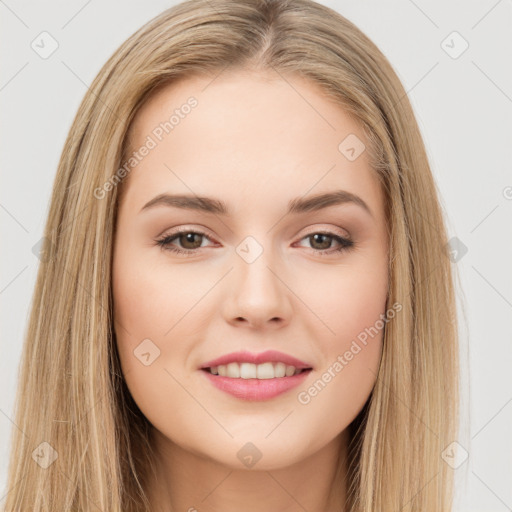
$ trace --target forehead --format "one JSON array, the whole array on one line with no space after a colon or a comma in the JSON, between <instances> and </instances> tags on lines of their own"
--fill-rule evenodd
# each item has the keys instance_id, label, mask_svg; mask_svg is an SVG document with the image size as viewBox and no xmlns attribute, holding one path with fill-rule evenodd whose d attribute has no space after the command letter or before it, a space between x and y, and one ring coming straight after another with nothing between
<instances>
[{"instance_id":1,"label":"forehead","mask_svg":"<svg viewBox=\"0 0 512 512\"><path fill-rule=\"evenodd\" d=\"M186 131L186 125L193 123L194 130L210 130L209 139L217 141L233 134L245 135L248 145L252 142L249 136L258 134L261 142L272 140L279 133L279 144L296 139L307 130L310 138L316 139L332 132L329 138L335 143L342 134L339 130L355 133L364 138L358 121L330 99L319 85L298 75L282 75L269 71L221 71L218 75L197 75L181 78L175 82L158 88L150 97L136 115L130 130L131 143L141 139L156 128L172 118L172 138L176 139ZM196 105L190 109L188 105L193 101Z\"/></svg>"},{"instance_id":2,"label":"forehead","mask_svg":"<svg viewBox=\"0 0 512 512\"><path fill-rule=\"evenodd\" d=\"M129 137L130 151L136 151L151 139L153 147L130 173L127 187L130 194L158 193L177 189L181 192L224 196L231 191L260 191L266 194L266 201L286 191L293 197L331 187L346 186L356 193L376 187L365 150L353 161L343 153L345 140L366 144L365 135L357 121L329 98L319 86L301 77L248 71L223 71L219 75L187 77L161 88L149 98L137 114L132 124Z\"/></svg>"}]
</instances>

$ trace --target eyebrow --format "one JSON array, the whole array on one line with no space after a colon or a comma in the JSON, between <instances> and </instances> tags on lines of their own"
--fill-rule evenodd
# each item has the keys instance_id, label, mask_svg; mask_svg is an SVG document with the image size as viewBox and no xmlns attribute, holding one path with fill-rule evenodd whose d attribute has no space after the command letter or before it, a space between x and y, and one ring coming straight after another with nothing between
<instances>
[{"instance_id":1,"label":"eyebrow","mask_svg":"<svg viewBox=\"0 0 512 512\"><path fill-rule=\"evenodd\" d=\"M369 215L373 217L372 212L366 202L358 196L350 192L343 190L337 190L335 191L316 195L305 198L301 197L289 201L288 206L287 214L296 214L317 211L333 206L349 203L355 204L365 210ZM189 195L180 195L160 194L149 201L142 207L141 212L159 206L163 206L194 210L226 216L230 215L230 211L227 205L223 201L213 198Z\"/></svg>"}]
</instances>

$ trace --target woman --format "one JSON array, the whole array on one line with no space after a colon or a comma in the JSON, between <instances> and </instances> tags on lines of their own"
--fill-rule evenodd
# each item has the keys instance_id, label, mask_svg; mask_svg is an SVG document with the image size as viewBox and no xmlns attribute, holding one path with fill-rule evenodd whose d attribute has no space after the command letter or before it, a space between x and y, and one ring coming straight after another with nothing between
<instances>
[{"instance_id":1,"label":"woman","mask_svg":"<svg viewBox=\"0 0 512 512\"><path fill-rule=\"evenodd\" d=\"M442 453L456 438L458 391L457 343L452 279L443 219L422 139L407 96L390 64L371 41L343 16L310 0L188 0L166 11L131 36L103 67L83 101L66 141L55 182L45 234L46 239L21 366L16 416L5 510L188 510L433 511L450 509L452 497L451 469Z\"/></svg>"}]
</instances>

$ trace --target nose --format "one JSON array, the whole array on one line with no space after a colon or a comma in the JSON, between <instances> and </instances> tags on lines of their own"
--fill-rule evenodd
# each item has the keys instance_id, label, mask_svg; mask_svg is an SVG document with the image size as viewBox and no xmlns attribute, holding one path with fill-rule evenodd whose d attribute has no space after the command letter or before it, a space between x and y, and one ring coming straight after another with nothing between
<instances>
[{"instance_id":1,"label":"nose","mask_svg":"<svg viewBox=\"0 0 512 512\"><path fill-rule=\"evenodd\" d=\"M292 293L286 284L286 279L280 265L263 251L259 258L250 264L235 254L235 267L230 274L230 278L227 284L227 296L223 304L223 314L227 322L237 326L244 325L248 327L257 328L271 327L280 328L288 324L292 313L291 297Z\"/></svg>"}]
</instances>

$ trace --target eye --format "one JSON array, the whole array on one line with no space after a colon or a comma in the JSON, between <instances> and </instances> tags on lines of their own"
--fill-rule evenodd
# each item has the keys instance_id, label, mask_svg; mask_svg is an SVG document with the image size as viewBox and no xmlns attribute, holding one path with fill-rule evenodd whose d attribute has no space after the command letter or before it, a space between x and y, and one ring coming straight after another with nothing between
<instances>
[{"instance_id":1,"label":"eye","mask_svg":"<svg viewBox=\"0 0 512 512\"><path fill-rule=\"evenodd\" d=\"M211 240L205 233L184 228L179 230L173 234L167 235L156 241L156 242L162 249L177 253L188 255L193 255L197 249L198 249L202 246L201 237ZM182 245L183 249L173 246L172 243L175 240L179 241Z\"/></svg>"},{"instance_id":2,"label":"eye","mask_svg":"<svg viewBox=\"0 0 512 512\"><path fill-rule=\"evenodd\" d=\"M301 240L309 240L312 249L313 249L322 256L333 253L338 253L351 248L355 245L353 241L330 232L316 232L308 235ZM334 242L338 242L339 246L332 248L330 243Z\"/></svg>"},{"instance_id":3,"label":"eye","mask_svg":"<svg viewBox=\"0 0 512 512\"><path fill-rule=\"evenodd\" d=\"M210 237L205 233L201 231L196 231L185 228L176 231L155 241L162 249L187 256L193 256L199 249L203 247L201 238L212 241ZM300 240L309 240L311 245L310 248L317 254L322 256L340 252L354 247L354 242L347 238L341 237L333 232L313 232ZM177 241L181 244L181 248L173 245L173 241ZM331 247L333 241L338 243L338 247Z\"/></svg>"}]
</instances>

